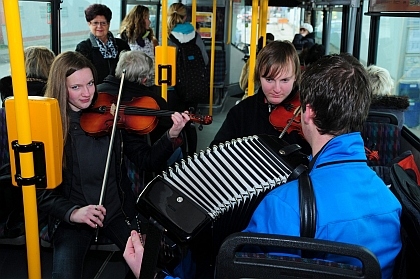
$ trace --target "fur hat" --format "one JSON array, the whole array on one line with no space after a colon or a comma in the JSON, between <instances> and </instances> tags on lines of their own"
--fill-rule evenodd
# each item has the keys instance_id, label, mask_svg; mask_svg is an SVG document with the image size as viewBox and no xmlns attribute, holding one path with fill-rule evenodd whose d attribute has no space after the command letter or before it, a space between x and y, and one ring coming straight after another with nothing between
<instances>
[{"instance_id":1,"label":"fur hat","mask_svg":"<svg viewBox=\"0 0 420 279\"><path fill-rule=\"evenodd\" d=\"M313 28L311 24L307 23L303 23L300 28L302 28L308 30L309 33L312 33L313 32Z\"/></svg>"}]
</instances>

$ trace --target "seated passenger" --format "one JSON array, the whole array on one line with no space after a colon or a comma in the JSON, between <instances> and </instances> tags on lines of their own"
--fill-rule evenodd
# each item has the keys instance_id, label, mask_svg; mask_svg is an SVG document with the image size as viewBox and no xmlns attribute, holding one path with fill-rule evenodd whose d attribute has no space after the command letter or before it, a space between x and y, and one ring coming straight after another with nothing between
<instances>
[{"instance_id":1,"label":"seated passenger","mask_svg":"<svg viewBox=\"0 0 420 279\"><path fill-rule=\"evenodd\" d=\"M153 170L165 163L182 141L179 134L189 119L188 114L175 112L172 116L173 126L161 136L158 142L151 146L140 136L122 129L117 129L108 166L106 165L110 139L109 135L89 136L84 130L82 119L86 110L92 106L98 97L95 82L97 78L94 65L80 53L69 51L57 56L52 65L45 95L57 99L59 104L64 138L63 163L63 183L53 190L39 190L37 198L39 210L50 215L48 227L54 250L52 278L82 278L85 257L98 229L100 235L104 235L123 250L127 239L130 235L131 225L137 212L135 206L135 200L122 155L126 156L142 170ZM102 190L104 175L109 165L106 188ZM95 130L95 121L86 120L87 124L91 124Z\"/></svg>"},{"instance_id":2,"label":"seated passenger","mask_svg":"<svg viewBox=\"0 0 420 279\"><path fill-rule=\"evenodd\" d=\"M278 137L282 133L270 123L270 114L279 107L277 118L291 119L297 108L290 104L294 99L299 103L298 97L299 93L299 85L301 73L298 55L295 49L291 43L287 41L273 41L266 45L259 53L257 57L254 76L254 82L259 86L258 93L245 99L230 109L225 120L210 145L211 146L238 138L262 134L272 135ZM295 130L285 133L283 139L290 144L299 144L302 148L302 152L306 154L310 154L310 147L301 132ZM284 107L284 113L281 111Z\"/></svg>"},{"instance_id":3,"label":"seated passenger","mask_svg":"<svg viewBox=\"0 0 420 279\"><path fill-rule=\"evenodd\" d=\"M134 99L132 98L150 97L155 100L160 110L167 110L167 102L151 87L146 86L147 82L151 77L151 71L153 68L153 59L141 50L123 51L116 66L115 76L108 75L101 84L98 84L97 88L98 92L103 92L118 96L123 70L127 71L125 72L121 101L125 104L129 104L133 107L141 105L141 99ZM139 194L143 188L145 183L153 178L151 177L144 177L130 161L128 165L129 175L134 184L135 193ZM149 133L151 143L157 142L162 134L172 126L172 121L168 115L167 117L158 117L158 123L155 129ZM166 164L159 170L162 171L166 168Z\"/></svg>"},{"instance_id":4,"label":"seated passenger","mask_svg":"<svg viewBox=\"0 0 420 279\"><path fill-rule=\"evenodd\" d=\"M366 71L356 59L347 54L325 56L314 65L308 67L303 74L300 95L303 109L301 118L303 131L312 148L312 154L309 169L315 195L317 211L315 238L359 245L366 247L378 258L382 271L382 278L391 278L396 258L401 248L400 225L401 205L384 183L367 165L363 142L360 131L367 116L372 95ZM247 232L300 236L300 225L298 179L271 190L261 202L254 213L246 230ZM132 231L123 255L135 275L140 276L144 248L137 233ZM323 259L355 265L360 265L359 261L345 257L333 258L326 254ZM331 75L332 70L335 74Z\"/></svg>"},{"instance_id":5,"label":"seated passenger","mask_svg":"<svg viewBox=\"0 0 420 279\"><path fill-rule=\"evenodd\" d=\"M315 43L315 34L313 31L313 27L311 24L307 23L303 23L300 28L299 34L295 34L295 35L292 42L298 52L302 51L303 47L305 43L309 42L313 44Z\"/></svg>"},{"instance_id":6,"label":"seated passenger","mask_svg":"<svg viewBox=\"0 0 420 279\"><path fill-rule=\"evenodd\" d=\"M394 82L391 77L389 71L384 68L373 65L370 65L367 69L368 76L372 86L372 90L373 94L372 102L370 108L371 111L378 111L391 113L397 116L398 122L398 126L401 131L404 122L404 112L409 108L409 103L408 96L397 96L392 94L394 87Z\"/></svg>"},{"instance_id":7,"label":"seated passenger","mask_svg":"<svg viewBox=\"0 0 420 279\"><path fill-rule=\"evenodd\" d=\"M242 99L244 99L248 97L248 86L249 66L250 61L248 58L242 69L240 77L239 84L240 87L244 93ZM260 51L261 51L264 46L263 45L263 37L261 36L258 41L257 50L257 56ZM267 33L266 36L266 45L271 42L274 41L274 35L271 33Z\"/></svg>"},{"instance_id":8,"label":"seated passenger","mask_svg":"<svg viewBox=\"0 0 420 279\"><path fill-rule=\"evenodd\" d=\"M309 168L309 175L312 181L316 202L316 229L315 238L359 245L368 248L378 258L382 271L383 278L391 278L396 258L401 248L400 225L401 205L384 183L367 165L363 141L360 132L368 114L372 93L366 70L355 58L347 54L324 56L304 71L300 88L300 94L302 109L301 121L304 134L313 149ZM300 236L300 226L298 180L294 180L269 192L256 209L245 232L250 232ZM348 257L340 262L356 265L360 264L358 260L348 261ZM337 259L325 254L325 260L339 261Z\"/></svg>"}]
</instances>

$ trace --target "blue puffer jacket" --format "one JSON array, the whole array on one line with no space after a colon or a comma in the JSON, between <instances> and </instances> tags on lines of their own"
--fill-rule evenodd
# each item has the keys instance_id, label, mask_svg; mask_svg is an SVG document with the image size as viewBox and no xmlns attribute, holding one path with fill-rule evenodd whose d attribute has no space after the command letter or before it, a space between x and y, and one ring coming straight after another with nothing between
<instances>
[{"instance_id":1,"label":"blue puffer jacket","mask_svg":"<svg viewBox=\"0 0 420 279\"><path fill-rule=\"evenodd\" d=\"M316 198L317 215L316 234L314 238L360 245L366 247L376 255L381 266L383 278L391 278L395 259L401 248L400 225L401 205L392 193L378 176L367 165L363 141L359 133L352 133L339 136L327 143L316 158L310 173ZM298 189L298 182L295 180L273 190L265 197L256 210L245 232L251 232L300 236L300 223ZM340 259L331 255L326 255L325 260L340 261L355 265L360 265L358 260Z\"/></svg>"}]
</instances>

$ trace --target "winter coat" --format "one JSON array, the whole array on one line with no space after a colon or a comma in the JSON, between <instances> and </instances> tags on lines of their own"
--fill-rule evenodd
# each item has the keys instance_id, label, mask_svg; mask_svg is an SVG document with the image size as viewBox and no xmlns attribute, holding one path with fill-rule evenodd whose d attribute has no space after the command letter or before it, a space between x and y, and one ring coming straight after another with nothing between
<instances>
[{"instance_id":1,"label":"winter coat","mask_svg":"<svg viewBox=\"0 0 420 279\"><path fill-rule=\"evenodd\" d=\"M316 202L316 229L315 238L359 245L366 247L375 254L379 261L382 271L383 278L391 278L396 258L401 248L400 229L400 217L402 209L400 203L375 172L368 167L362 138L359 132L337 136L329 141L310 163L310 176L313 185ZM286 235L300 236L300 225L298 180L294 180L273 190L264 198L255 211L245 231L250 232ZM327 254L320 258L330 261L347 263L353 265L361 265L358 260Z\"/></svg>"}]
</instances>

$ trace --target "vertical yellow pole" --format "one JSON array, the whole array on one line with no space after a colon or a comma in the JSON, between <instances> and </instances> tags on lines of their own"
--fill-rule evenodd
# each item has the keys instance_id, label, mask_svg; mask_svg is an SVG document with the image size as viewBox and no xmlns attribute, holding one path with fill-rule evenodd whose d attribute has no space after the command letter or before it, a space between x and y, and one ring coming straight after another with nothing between
<instances>
[{"instance_id":1,"label":"vertical yellow pole","mask_svg":"<svg viewBox=\"0 0 420 279\"><path fill-rule=\"evenodd\" d=\"M250 57L248 83L248 96L250 96L254 95L254 78L256 54L256 30L258 10L258 0L252 0L252 19L251 26L250 53Z\"/></svg>"},{"instance_id":2,"label":"vertical yellow pole","mask_svg":"<svg viewBox=\"0 0 420 279\"><path fill-rule=\"evenodd\" d=\"M18 0L4 0L3 2L9 47L11 70L15 103L16 117L18 140L19 145L27 145L32 143L27 89L26 80L26 75L24 66L23 45ZM38 222L35 184L28 186L22 186L25 222L28 268L28 279L41 278L39 238ZM33 152L20 153L21 172L22 178L30 178L34 177L34 169Z\"/></svg>"},{"instance_id":3,"label":"vertical yellow pole","mask_svg":"<svg viewBox=\"0 0 420 279\"><path fill-rule=\"evenodd\" d=\"M233 0L230 0L229 7L229 12L228 29L227 40L226 44L229 45L231 40L232 22L233 6Z\"/></svg>"},{"instance_id":4,"label":"vertical yellow pole","mask_svg":"<svg viewBox=\"0 0 420 279\"><path fill-rule=\"evenodd\" d=\"M263 3L264 0L260 0L258 14L258 34L257 38L259 38L263 35L262 30L262 26L264 22L263 19L263 11L262 7Z\"/></svg>"},{"instance_id":5,"label":"vertical yellow pole","mask_svg":"<svg viewBox=\"0 0 420 279\"><path fill-rule=\"evenodd\" d=\"M167 8L168 1L166 0L162 0L162 46L164 49L163 53L162 62L163 65L167 65L168 58L167 55L168 35L167 22L167 14L168 6ZM162 83L161 87L161 93L163 98L167 101L167 83ZM167 75L166 71L162 71L162 78L163 80L167 80ZM171 77L174 79L177 77Z\"/></svg>"},{"instance_id":6,"label":"vertical yellow pole","mask_svg":"<svg viewBox=\"0 0 420 279\"><path fill-rule=\"evenodd\" d=\"M263 36L263 46L267 45L266 44L266 38L267 20L268 4L268 0L261 0L260 7L260 8L262 11L259 23L260 23L261 28L260 29L261 31L260 36Z\"/></svg>"},{"instance_id":7,"label":"vertical yellow pole","mask_svg":"<svg viewBox=\"0 0 420 279\"><path fill-rule=\"evenodd\" d=\"M214 98L213 93L214 84L213 86L214 76L214 71L215 51L215 36L216 28L217 4L217 0L213 0L212 21L211 28L212 26L211 33L211 39L212 37L211 46L211 57L210 66L211 64L210 73L210 90L209 111L209 115L212 116L213 100Z\"/></svg>"},{"instance_id":8,"label":"vertical yellow pole","mask_svg":"<svg viewBox=\"0 0 420 279\"><path fill-rule=\"evenodd\" d=\"M193 0L192 3L192 19L191 23L195 29L196 31L196 5L197 7L196 2L196 0Z\"/></svg>"}]
</instances>

